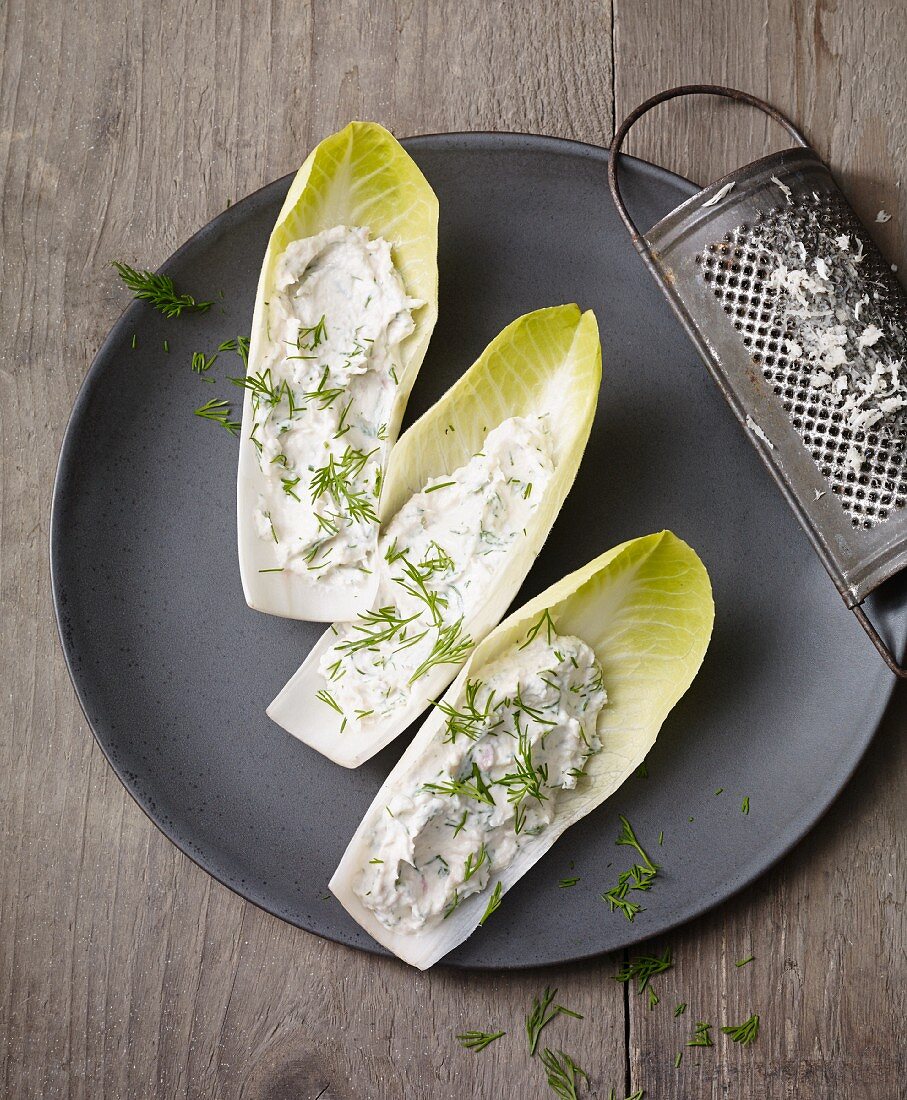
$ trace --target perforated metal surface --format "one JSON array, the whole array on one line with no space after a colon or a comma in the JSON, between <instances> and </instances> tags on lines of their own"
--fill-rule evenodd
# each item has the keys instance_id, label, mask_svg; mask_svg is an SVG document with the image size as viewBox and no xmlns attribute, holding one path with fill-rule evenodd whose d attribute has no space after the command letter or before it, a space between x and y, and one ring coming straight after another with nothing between
<instances>
[{"instance_id":1,"label":"perforated metal surface","mask_svg":"<svg viewBox=\"0 0 907 1100\"><path fill-rule=\"evenodd\" d=\"M696 258L702 276L731 320L753 362L758 365L813 458L830 491L838 496L854 527L868 528L885 522L893 511L907 504L907 427L903 412L890 415L866 429L850 427L841 408L842 396L814 385L819 366L803 352L821 340L838 342L844 351L851 394L860 379L870 379L878 367L905 362L907 341L900 290L852 211L836 190L789 197L778 187L779 203L774 209L759 212L751 225L742 224L701 251ZM830 275L829 292L817 297L821 309L807 309L783 284L784 273L815 275L817 258ZM861 345L861 335L871 330L874 325L881 333L872 346ZM852 448L860 453L862 465L847 460Z\"/></svg>"}]
</instances>

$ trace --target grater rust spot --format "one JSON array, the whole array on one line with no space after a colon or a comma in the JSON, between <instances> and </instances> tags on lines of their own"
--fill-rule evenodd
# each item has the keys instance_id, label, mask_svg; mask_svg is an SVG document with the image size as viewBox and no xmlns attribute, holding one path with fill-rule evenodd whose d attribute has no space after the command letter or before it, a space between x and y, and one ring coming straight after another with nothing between
<instances>
[{"instance_id":1,"label":"grater rust spot","mask_svg":"<svg viewBox=\"0 0 907 1100\"><path fill-rule=\"evenodd\" d=\"M869 528L885 521L893 510L907 504L907 429L903 414L885 417L867 428L852 429L830 395L815 385L818 364L804 356L792 354L788 344L804 346L804 321L775 273L810 268L841 251L838 241L845 234L854 242L860 268L848 263L837 269L828 325L841 335L854 381L880 362L903 363L907 358L907 336L901 291L845 200L835 192L811 193L765 212L753 225L745 224L705 248L695 259L703 278L741 338L752 359L774 391L817 466L856 527ZM869 325L877 327L882 334L871 348L860 343ZM854 469L853 454L859 453L863 463ZM809 317L814 330L816 317Z\"/></svg>"}]
</instances>

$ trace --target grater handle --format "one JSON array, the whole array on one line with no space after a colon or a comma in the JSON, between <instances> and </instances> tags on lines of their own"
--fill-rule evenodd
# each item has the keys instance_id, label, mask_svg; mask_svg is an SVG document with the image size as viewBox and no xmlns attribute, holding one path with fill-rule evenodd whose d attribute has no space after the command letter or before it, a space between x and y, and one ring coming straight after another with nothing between
<instances>
[{"instance_id":1,"label":"grater handle","mask_svg":"<svg viewBox=\"0 0 907 1100\"><path fill-rule=\"evenodd\" d=\"M615 133L610 148L608 171L609 186L619 214L629 232L634 245L652 274L658 278L652 259L648 243L638 229L628 211L621 195L617 173L618 155L629 131L639 119L657 105L670 100L691 95L713 95L748 104L755 107L779 123L797 144L805 148L811 148L804 135L790 119L764 100L745 92L718 85L694 84L668 89L647 99L628 115Z\"/></svg>"}]
</instances>

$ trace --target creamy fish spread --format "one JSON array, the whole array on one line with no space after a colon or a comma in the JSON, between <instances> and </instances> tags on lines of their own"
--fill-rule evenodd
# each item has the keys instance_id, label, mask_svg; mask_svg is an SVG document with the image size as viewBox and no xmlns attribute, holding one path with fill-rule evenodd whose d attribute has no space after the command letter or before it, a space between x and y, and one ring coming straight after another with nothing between
<instances>
[{"instance_id":1,"label":"creamy fish spread","mask_svg":"<svg viewBox=\"0 0 907 1100\"><path fill-rule=\"evenodd\" d=\"M357 896L384 926L398 933L412 933L440 924L467 898L484 890L514 859L526 840L543 832L556 817L560 792L581 782L588 759L602 748L596 733L598 714L607 700L601 670L590 647L577 637L558 635L547 611L527 635L528 639L482 669L482 680L467 680L455 705L439 704L446 720L442 733L408 774L408 788L394 794L366 838L368 857L353 886Z\"/></svg>"},{"instance_id":2,"label":"creamy fish spread","mask_svg":"<svg viewBox=\"0 0 907 1100\"><path fill-rule=\"evenodd\" d=\"M370 239L367 229L339 226L291 243L277 260L274 284L267 308L267 354L243 383L252 395L253 426L250 434L265 481L253 516L260 537L273 543L277 566L298 573L313 573L332 583L343 583L354 572L373 567L377 540L377 508L386 454L388 425L401 370L401 343L415 329L411 311L423 303L409 298L391 257L391 245L382 238Z\"/></svg>"},{"instance_id":3,"label":"creamy fish spread","mask_svg":"<svg viewBox=\"0 0 907 1100\"><path fill-rule=\"evenodd\" d=\"M528 519L537 510L554 469L547 417L510 417L487 434L482 451L449 475L431 480L400 509L381 535L377 565L381 579L375 609L353 622L335 626L336 640L322 655L318 669L328 683L331 702L346 720L376 725L410 702L413 684L438 664L462 664L474 644L468 634L468 622L487 598L516 542L526 537Z\"/></svg>"}]
</instances>

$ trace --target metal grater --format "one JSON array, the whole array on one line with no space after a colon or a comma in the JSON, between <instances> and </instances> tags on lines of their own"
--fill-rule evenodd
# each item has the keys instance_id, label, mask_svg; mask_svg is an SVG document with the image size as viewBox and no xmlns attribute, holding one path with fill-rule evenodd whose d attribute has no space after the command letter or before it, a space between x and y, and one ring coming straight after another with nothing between
<instances>
[{"instance_id":1,"label":"metal grater","mask_svg":"<svg viewBox=\"0 0 907 1100\"><path fill-rule=\"evenodd\" d=\"M907 676L860 606L867 595L907 564L907 408L898 407L907 389L907 297L825 166L798 129L775 109L753 96L718 86L696 85L668 90L638 106L615 133L608 172L612 195L635 244L809 536L830 576L893 672ZM680 205L644 235L637 230L622 200L617 175L618 153L631 126L660 102L690 94L714 94L754 105L782 124L798 146L758 160L718 180Z\"/></svg>"}]
</instances>

